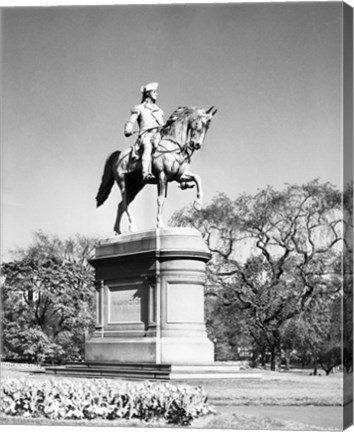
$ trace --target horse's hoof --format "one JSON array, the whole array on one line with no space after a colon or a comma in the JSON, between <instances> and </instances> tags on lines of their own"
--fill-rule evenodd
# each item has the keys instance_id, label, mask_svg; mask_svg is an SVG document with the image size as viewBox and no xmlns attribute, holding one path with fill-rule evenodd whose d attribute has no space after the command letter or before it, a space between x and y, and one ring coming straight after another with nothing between
<instances>
[{"instance_id":1,"label":"horse's hoof","mask_svg":"<svg viewBox=\"0 0 354 432\"><path fill-rule=\"evenodd\" d=\"M179 187L182 191L183 190L189 189L195 187L195 185L193 182L192 184L188 182L182 182L183 183L180 183Z\"/></svg>"}]
</instances>

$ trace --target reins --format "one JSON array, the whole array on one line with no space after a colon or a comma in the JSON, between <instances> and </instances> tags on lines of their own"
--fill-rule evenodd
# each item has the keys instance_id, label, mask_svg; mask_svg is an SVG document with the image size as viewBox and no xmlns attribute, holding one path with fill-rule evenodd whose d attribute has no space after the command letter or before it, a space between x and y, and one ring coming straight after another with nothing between
<instances>
[{"instance_id":1,"label":"reins","mask_svg":"<svg viewBox=\"0 0 354 432\"><path fill-rule=\"evenodd\" d=\"M188 161L188 164L195 150L194 149L190 147L190 143L186 141L186 144L182 145L177 141L172 138L168 137L162 137L160 141L156 148L156 152L160 153L161 154L174 153L178 153L177 152L181 154L185 153L186 155L183 162ZM161 147L161 142L162 140L166 140L171 142L175 144L177 148L169 150L161 150L160 151L159 146ZM190 153L189 151L190 148Z\"/></svg>"},{"instance_id":2,"label":"reins","mask_svg":"<svg viewBox=\"0 0 354 432\"><path fill-rule=\"evenodd\" d=\"M150 128L146 129L145 129L142 131L138 130L134 130L131 135L138 134L140 134L142 136L146 133L152 131L152 130L156 130L156 131L162 128L162 126L157 126L155 127Z\"/></svg>"}]
</instances>

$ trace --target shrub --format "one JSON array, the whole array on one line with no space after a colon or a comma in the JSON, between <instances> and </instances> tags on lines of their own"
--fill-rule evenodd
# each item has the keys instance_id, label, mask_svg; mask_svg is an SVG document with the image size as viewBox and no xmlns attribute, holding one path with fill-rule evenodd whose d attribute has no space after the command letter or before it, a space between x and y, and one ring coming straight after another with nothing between
<instances>
[{"instance_id":1,"label":"shrub","mask_svg":"<svg viewBox=\"0 0 354 432\"><path fill-rule=\"evenodd\" d=\"M323 348L319 355L318 359L321 366L323 368L327 375L329 375L333 368L342 364L342 350L340 344L329 344Z\"/></svg>"},{"instance_id":2,"label":"shrub","mask_svg":"<svg viewBox=\"0 0 354 432\"><path fill-rule=\"evenodd\" d=\"M104 380L105 379L84 381L65 380L33 381L26 382L22 380L8 379L3 381L1 388L1 413L6 415L54 419L109 419L137 419L148 421L164 419L169 423L179 425L189 425L194 419L212 412L212 408L207 404L207 397L202 387L144 382L140 383Z\"/></svg>"}]
</instances>

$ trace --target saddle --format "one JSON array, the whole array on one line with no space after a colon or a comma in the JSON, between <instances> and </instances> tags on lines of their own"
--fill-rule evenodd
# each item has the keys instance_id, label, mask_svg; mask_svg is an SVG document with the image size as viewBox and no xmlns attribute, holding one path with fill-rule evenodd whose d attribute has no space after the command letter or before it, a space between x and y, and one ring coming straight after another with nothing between
<instances>
[{"instance_id":1,"label":"saddle","mask_svg":"<svg viewBox=\"0 0 354 432\"><path fill-rule=\"evenodd\" d=\"M143 148L141 144L141 134L137 139L136 141L131 148L131 159L136 160L140 159L143 152ZM152 150L152 154L153 154L157 147L161 139L161 135L159 131L158 131L154 133L154 134L151 138Z\"/></svg>"}]
</instances>

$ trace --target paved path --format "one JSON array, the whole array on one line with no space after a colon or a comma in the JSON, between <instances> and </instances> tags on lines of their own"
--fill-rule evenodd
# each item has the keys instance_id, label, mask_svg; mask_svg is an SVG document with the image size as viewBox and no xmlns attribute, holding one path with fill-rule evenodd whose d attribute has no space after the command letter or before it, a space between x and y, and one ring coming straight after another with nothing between
<instances>
[{"instance_id":1,"label":"paved path","mask_svg":"<svg viewBox=\"0 0 354 432\"><path fill-rule=\"evenodd\" d=\"M223 405L215 405L214 405L218 412L231 414L233 413L241 415L250 416L268 417L275 419L287 420L314 426L337 429L337 430L342 429L343 408L339 406L258 406L245 406Z\"/></svg>"}]
</instances>

